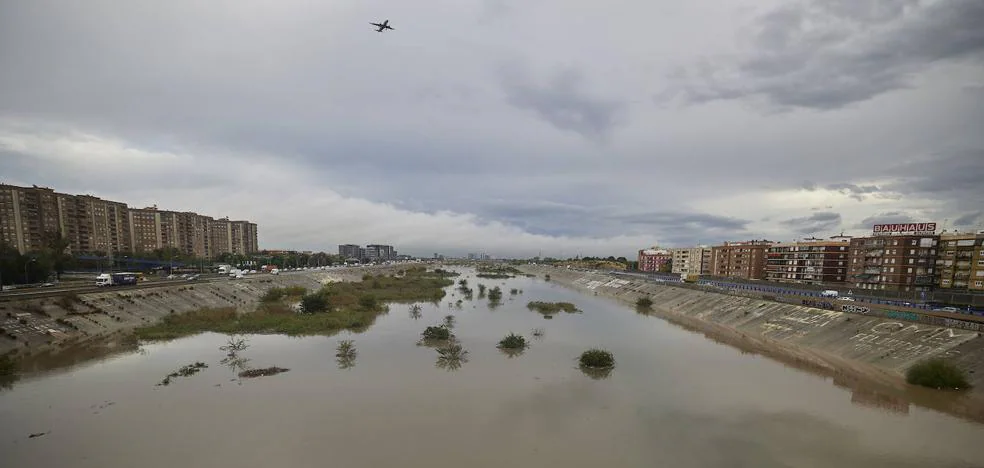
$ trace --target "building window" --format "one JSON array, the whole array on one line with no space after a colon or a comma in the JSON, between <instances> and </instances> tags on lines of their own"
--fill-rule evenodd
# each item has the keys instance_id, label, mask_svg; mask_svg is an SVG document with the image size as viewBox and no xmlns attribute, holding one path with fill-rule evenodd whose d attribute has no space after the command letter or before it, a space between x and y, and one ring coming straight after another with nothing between
<instances>
[{"instance_id":1,"label":"building window","mask_svg":"<svg viewBox=\"0 0 984 468\"><path fill-rule=\"evenodd\" d=\"M912 259L910 258L908 263L911 264L915 263L914 262L914 259Z\"/></svg>"},{"instance_id":2,"label":"building window","mask_svg":"<svg viewBox=\"0 0 984 468\"><path fill-rule=\"evenodd\" d=\"M984 287L984 281L975 281L975 287Z\"/></svg>"}]
</instances>

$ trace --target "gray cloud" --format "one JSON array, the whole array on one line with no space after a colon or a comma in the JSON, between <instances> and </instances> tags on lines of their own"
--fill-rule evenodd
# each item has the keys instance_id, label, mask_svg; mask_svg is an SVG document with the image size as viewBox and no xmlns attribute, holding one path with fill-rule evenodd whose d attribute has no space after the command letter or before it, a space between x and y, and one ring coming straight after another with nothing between
<instances>
[{"instance_id":1,"label":"gray cloud","mask_svg":"<svg viewBox=\"0 0 984 468\"><path fill-rule=\"evenodd\" d=\"M0 26L0 173L7 182L43 185L146 204L257 218L264 246L321 249L362 238L426 252L483 249L505 255L551 249L625 255L653 242L668 245L796 235L804 227L780 222L835 211L851 225L877 211L914 213L941 221L979 211L984 109L977 105L981 77L956 59L977 57L972 47L979 36L959 21L927 53L921 28L935 31L946 11L976 12L967 2L785 2L755 23L751 53L733 59L719 58L746 26L727 0L638 2L625 9L582 0L544 0L535 6L513 0L484 0L435 9L430 2L386 5L386 14L398 31L377 35L365 22L379 19L378 5L362 2L340 10L330 2L246 0L235 2L115 0L3 2ZM914 63L900 81L906 88L865 105L783 115L757 112L742 100L676 110L633 103L667 87L794 99L783 94L834 92L856 85L884 88L881 73L898 77L894 64ZM663 82L671 67L694 57L712 57L689 82ZM967 52L955 52L953 37L962 31ZM925 64L936 58L943 70L930 70ZM901 38L905 42L888 47L880 42Z\"/></svg>"},{"instance_id":2,"label":"gray cloud","mask_svg":"<svg viewBox=\"0 0 984 468\"><path fill-rule=\"evenodd\" d=\"M956 227L976 227L981 225L984 221L984 211L976 211L978 212L968 213L959 217L954 220L953 225Z\"/></svg>"},{"instance_id":3,"label":"gray cloud","mask_svg":"<svg viewBox=\"0 0 984 468\"><path fill-rule=\"evenodd\" d=\"M838 184L831 184L826 187L831 190L836 190L843 194L848 195L860 201L863 201L864 195L878 192L880 190L878 186L870 185L859 186L859 185L847 183L842 183Z\"/></svg>"},{"instance_id":4,"label":"gray cloud","mask_svg":"<svg viewBox=\"0 0 984 468\"><path fill-rule=\"evenodd\" d=\"M912 75L939 62L964 59L979 63L984 55L984 28L980 27L984 12L984 2L977 0L951 0L921 4L913 1L879 0L839 0L834 2L815 0L793 4L785 4L757 19L752 51L732 64L719 60L704 63L680 74L687 79L678 89L692 103L760 96L779 108L836 109L892 91L913 86Z\"/></svg>"},{"instance_id":5,"label":"gray cloud","mask_svg":"<svg viewBox=\"0 0 984 468\"><path fill-rule=\"evenodd\" d=\"M818 212L805 217L792 218L780 222L780 224L788 227L801 234L815 234L833 230L839 227L841 223L841 214L832 212Z\"/></svg>"},{"instance_id":6,"label":"gray cloud","mask_svg":"<svg viewBox=\"0 0 984 468\"><path fill-rule=\"evenodd\" d=\"M585 77L582 70L571 68L557 70L542 84L537 82L526 68L515 64L507 64L502 69L500 84L506 95L507 102L517 108L531 111L537 116L559 129L576 132L590 139L604 140L617 125L625 104L617 100L593 96L584 90Z\"/></svg>"},{"instance_id":7,"label":"gray cloud","mask_svg":"<svg viewBox=\"0 0 984 468\"><path fill-rule=\"evenodd\" d=\"M906 213L898 211L891 212L885 212L864 218L856 226L858 229L870 229L875 224L896 224L917 222L913 217Z\"/></svg>"}]
</instances>

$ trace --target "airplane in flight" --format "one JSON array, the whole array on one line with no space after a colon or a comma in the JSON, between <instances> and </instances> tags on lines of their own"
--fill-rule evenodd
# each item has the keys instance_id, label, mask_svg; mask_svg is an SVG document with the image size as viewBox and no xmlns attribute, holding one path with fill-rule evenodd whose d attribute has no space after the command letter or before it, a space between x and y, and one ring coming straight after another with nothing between
<instances>
[{"instance_id":1,"label":"airplane in flight","mask_svg":"<svg viewBox=\"0 0 984 468\"><path fill-rule=\"evenodd\" d=\"M376 31L378 32L382 32L386 29L394 30L394 28L390 27L388 24L388 19L381 23L374 23L370 22L370 24L377 27Z\"/></svg>"}]
</instances>

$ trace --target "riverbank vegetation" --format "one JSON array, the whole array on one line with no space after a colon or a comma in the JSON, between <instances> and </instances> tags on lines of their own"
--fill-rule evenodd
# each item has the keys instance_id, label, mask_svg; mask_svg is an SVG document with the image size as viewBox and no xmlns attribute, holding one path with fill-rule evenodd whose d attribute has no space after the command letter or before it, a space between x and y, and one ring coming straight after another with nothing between
<instances>
[{"instance_id":1,"label":"riverbank vegetation","mask_svg":"<svg viewBox=\"0 0 984 468\"><path fill-rule=\"evenodd\" d=\"M971 387L964 372L955 365L940 358L933 358L917 363L906 372L906 379L908 383L921 386L939 389L965 390Z\"/></svg>"},{"instance_id":2,"label":"riverbank vegetation","mask_svg":"<svg viewBox=\"0 0 984 468\"><path fill-rule=\"evenodd\" d=\"M652 307L653 303L652 299L647 296L643 296L636 300L636 307L640 309L648 309Z\"/></svg>"},{"instance_id":3,"label":"riverbank vegetation","mask_svg":"<svg viewBox=\"0 0 984 468\"><path fill-rule=\"evenodd\" d=\"M186 313L166 316L157 324L136 329L136 337L147 340L168 340L203 332L299 335L329 334L345 329L361 331L369 327L379 314L387 312L387 302L411 302L440 300L445 294L443 288L454 283L435 272L428 272L422 268L414 268L399 277L380 276L364 282L341 282L328 284L319 290L301 297L301 313L297 313L281 301L263 302L254 312L241 314L233 308L207 308ZM289 297L288 291L272 293L283 298Z\"/></svg>"},{"instance_id":4,"label":"riverbank vegetation","mask_svg":"<svg viewBox=\"0 0 984 468\"><path fill-rule=\"evenodd\" d=\"M527 308L538 312L545 315L551 315L560 312L575 313L582 312L573 303L565 302L552 302L532 301L527 304Z\"/></svg>"}]
</instances>

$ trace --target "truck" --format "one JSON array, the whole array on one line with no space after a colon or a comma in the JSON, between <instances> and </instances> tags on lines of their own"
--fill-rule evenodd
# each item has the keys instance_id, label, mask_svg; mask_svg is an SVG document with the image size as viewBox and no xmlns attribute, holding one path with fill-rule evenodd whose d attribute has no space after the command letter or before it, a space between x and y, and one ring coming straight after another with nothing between
<instances>
[{"instance_id":1,"label":"truck","mask_svg":"<svg viewBox=\"0 0 984 468\"><path fill-rule=\"evenodd\" d=\"M131 285L137 284L139 274L127 272L120 272L118 273L104 273L97 276L95 286L108 286Z\"/></svg>"},{"instance_id":2,"label":"truck","mask_svg":"<svg viewBox=\"0 0 984 468\"><path fill-rule=\"evenodd\" d=\"M699 275L695 274L686 274L683 279L684 282L689 283L697 283L699 279Z\"/></svg>"},{"instance_id":3,"label":"truck","mask_svg":"<svg viewBox=\"0 0 984 468\"><path fill-rule=\"evenodd\" d=\"M221 274L228 274L232 269L231 265L225 264L222 264L218 265L218 273Z\"/></svg>"}]
</instances>

